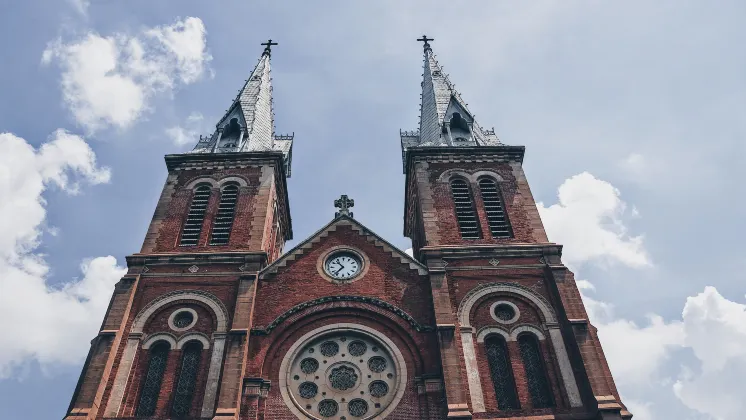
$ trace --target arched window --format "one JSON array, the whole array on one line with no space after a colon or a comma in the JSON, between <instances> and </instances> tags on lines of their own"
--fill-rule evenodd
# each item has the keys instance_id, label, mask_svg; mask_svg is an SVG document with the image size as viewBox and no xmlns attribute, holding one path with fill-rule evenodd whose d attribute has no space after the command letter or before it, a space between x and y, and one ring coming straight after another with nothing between
<instances>
[{"instance_id":1,"label":"arched window","mask_svg":"<svg viewBox=\"0 0 746 420\"><path fill-rule=\"evenodd\" d=\"M218 211L213 224L212 235L210 245L224 245L228 244L234 217L236 204L238 195L238 185L231 184L224 187L222 191Z\"/></svg>"},{"instance_id":2,"label":"arched window","mask_svg":"<svg viewBox=\"0 0 746 420\"><path fill-rule=\"evenodd\" d=\"M189 212L183 228L180 245L183 246L196 246L199 240L202 228L204 217L208 203L211 190L209 186L202 185L195 190Z\"/></svg>"},{"instance_id":3,"label":"arched window","mask_svg":"<svg viewBox=\"0 0 746 420\"><path fill-rule=\"evenodd\" d=\"M533 408L545 408L553 406L553 400L543 361L539 344L535 336L531 334L521 334L518 339L522 361L524 366L528 390L531 398Z\"/></svg>"},{"instance_id":4,"label":"arched window","mask_svg":"<svg viewBox=\"0 0 746 420\"><path fill-rule=\"evenodd\" d=\"M496 335L491 335L485 341L486 351L493 385L499 410L506 410L519 409L520 407L518 400L506 341L502 336Z\"/></svg>"},{"instance_id":5,"label":"arched window","mask_svg":"<svg viewBox=\"0 0 746 420\"><path fill-rule=\"evenodd\" d=\"M494 238L508 238L512 237L512 230L505 212L502 198L497 184L494 179L487 177L482 177L478 181L483 202L491 233Z\"/></svg>"},{"instance_id":6,"label":"arched window","mask_svg":"<svg viewBox=\"0 0 746 420\"><path fill-rule=\"evenodd\" d=\"M149 358L146 375L145 375L136 412L136 416L150 416L155 415L163 377L166 366L170 345L164 341L159 341L150 348L149 354Z\"/></svg>"},{"instance_id":7,"label":"arched window","mask_svg":"<svg viewBox=\"0 0 746 420\"><path fill-rule=\"evenodd\" d=\"M463 239L476 239L480 238L480 229L476 213L474 207L471 192L468 185L464 179L456 178L451 181L451 187L459 229Z\"/></svg>"},{"instance_id":8,"label":"arched window","mask_svg":"<svg viewBox=\"0 0 746 420\"><path fill-rule=\"evenodd\" d=\"M195 388L197 376L202 349L202 344L198 341L191 341L184 346L183 350L180 373L175 386L173 403L171 413L176 418L183 418L188 416L192 405L192 400Z\"/></svg>"}]
</instances>

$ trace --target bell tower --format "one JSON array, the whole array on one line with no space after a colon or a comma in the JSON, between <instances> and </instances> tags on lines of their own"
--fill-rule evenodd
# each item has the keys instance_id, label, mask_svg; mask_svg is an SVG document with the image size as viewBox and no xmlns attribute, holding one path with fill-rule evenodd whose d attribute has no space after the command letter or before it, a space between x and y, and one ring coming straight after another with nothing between
<instances>
[{"instance_id":1,"label":"bell tower","mask_svg":"<svg viewBox=\"0 0 746 420\"><path fill-rule=\"evenodd\" d=\"M430 44L433 39L422 36L424 59L419 131L401 131L402 158L406 177L404 235L412 239L414 255L429 271L449 418L469 418L473 417L627 419L632 417L622 404L596 334L596 328L590 324L572 273L561 262L562 247L548 239L522 167L525 147L504 145L492 130L483 129L439 64Z\"/></svg>"},{"instance_id":2,"label":"bell tower","mask_svg":"<svg viewBox=\"0 0 746 420\"><path fill-rule=\"evenodd\" d=\"M249 330L252 320L257 273L280 255L287 240L292 239L287 183L291 170L293 135L275 135L270 66L271 47L278 44L269 40L256 66L211 135L202 137L191 152L166 156L167 178L140 252L127 257L128 272L116 287L100 331L94 339L65 419L168 418L236 418L244 385Z\"/></svg>"}]
</instances>

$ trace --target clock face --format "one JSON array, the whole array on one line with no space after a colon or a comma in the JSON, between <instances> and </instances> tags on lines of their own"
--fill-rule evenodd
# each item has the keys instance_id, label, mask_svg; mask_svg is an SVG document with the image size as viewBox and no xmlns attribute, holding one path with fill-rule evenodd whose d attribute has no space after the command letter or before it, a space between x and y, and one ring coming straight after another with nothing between
<instances>
[{"instance_id":1,"label":"clock face","mask_svg":"<svg viewBox=\"0 0 746 420\"><path fill-rule=\"evenodd\" d=\"M362 265L359 257L351 252L340 252L331 255L325 262L324 266L326 273L335 279L342 280L351 279L359 273Z\"/></svg>"}]
</instances>

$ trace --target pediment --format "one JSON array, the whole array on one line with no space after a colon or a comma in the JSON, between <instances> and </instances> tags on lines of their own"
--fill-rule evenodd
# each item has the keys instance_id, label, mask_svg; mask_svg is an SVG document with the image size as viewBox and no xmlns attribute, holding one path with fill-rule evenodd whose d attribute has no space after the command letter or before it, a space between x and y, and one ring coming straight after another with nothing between
<instances>
[{"instance_id":1,"label":"pediment","mask_svg":"<svg viewBox=\"0 0 746 420\"><path fill-rule=\"evenodd\" d=\"M322 240L335 232L341 227L348 227L353 231L358 233L362 239L370 243L395 259L401 264L406 266L411 270L415 271L420 275L425 275L429 272L426 267L404 252L388 242L354 219L345 215L336 218L318 231L276 260L260 272L259 277L263 279L268 279L277 274L280 269L297 260L317 247Z\"/></svg>"}]
</instances>

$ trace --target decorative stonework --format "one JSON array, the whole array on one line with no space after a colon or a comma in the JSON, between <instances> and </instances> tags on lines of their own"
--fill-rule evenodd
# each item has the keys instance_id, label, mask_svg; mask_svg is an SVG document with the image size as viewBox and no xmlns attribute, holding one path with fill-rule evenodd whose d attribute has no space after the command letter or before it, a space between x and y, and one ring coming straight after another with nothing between
<instances>
[{"instance_id":1,"label":"decorative stonework","mask_svg":"<svg viewBox=\"0 0 746 420\"><path fill-rule=\"evenodd\" d=\"M196 323L198 319L198 316L196 311L190 308L180 308L171 313L168 320L168 324L171 329L178 332L186 331L192 328Z\"/></svg>"},{"instance_id":2,"label":"decorative stonework","mask_svg":"<svg viewBox=\"0 0 746 420\"><path fill-rule=\"evenodd\" d=\"M500 261L494 258L489 260L489 264L496 267L497 266L500 264Z\"/></svg>"},{"instance_id":3,"label":"decorative stonework","mask_svg":"<svg viewBox=\"0 0 746 420\"><path fill-rule=\"evenodd\" d=\"M188 268L188 272L195 273L199 271L199 267L195 265L193 265Z\"/></svg>"},{"instance_id":4,"label":"decorative stonework","mask_svg":"<svg viewBox=\"0 0 746 420\"><path fill-rule=\"evenodd\" d=\"M520 316L520 312L517 306L511 302L502 300L493 303L489 308L490 316L499 323L504 324L511 324L516 322Z\"/></svg>"},{"instance_id":5,"label":"decorative stonework","mask_svg":"<svg viewBox=\"0 0 746 420\"><path fill-rule=\"evenodd\" d=\"M288 406L300 419L313 418L344 420L360 418L385 418L394 408L403 395L406 381L406 369L402 355L389 339L370 328L353 324L335 324L312 331L300 338L284 357L281 367L280 387L283 398Z\"/></svg>"},{"instance_id":6,"label":"decorative stonework","mask_svg":"<svg viewBox=\"0 0 746 420\"><path fill-rule=\"evenodd\" d=\"M297 313L311 307L331 302L356 302L370 304L387 310L403 319L407 322L418 332L430 332L435 331L435 326L425 325L420 324L410 315L396 306L379 299L359 296L335 295L337 296L329 296L298 304L282 314L266 327L262 327L252 328L251 335L267 335L288 318Z\"/></svg>"}]
</instances>

